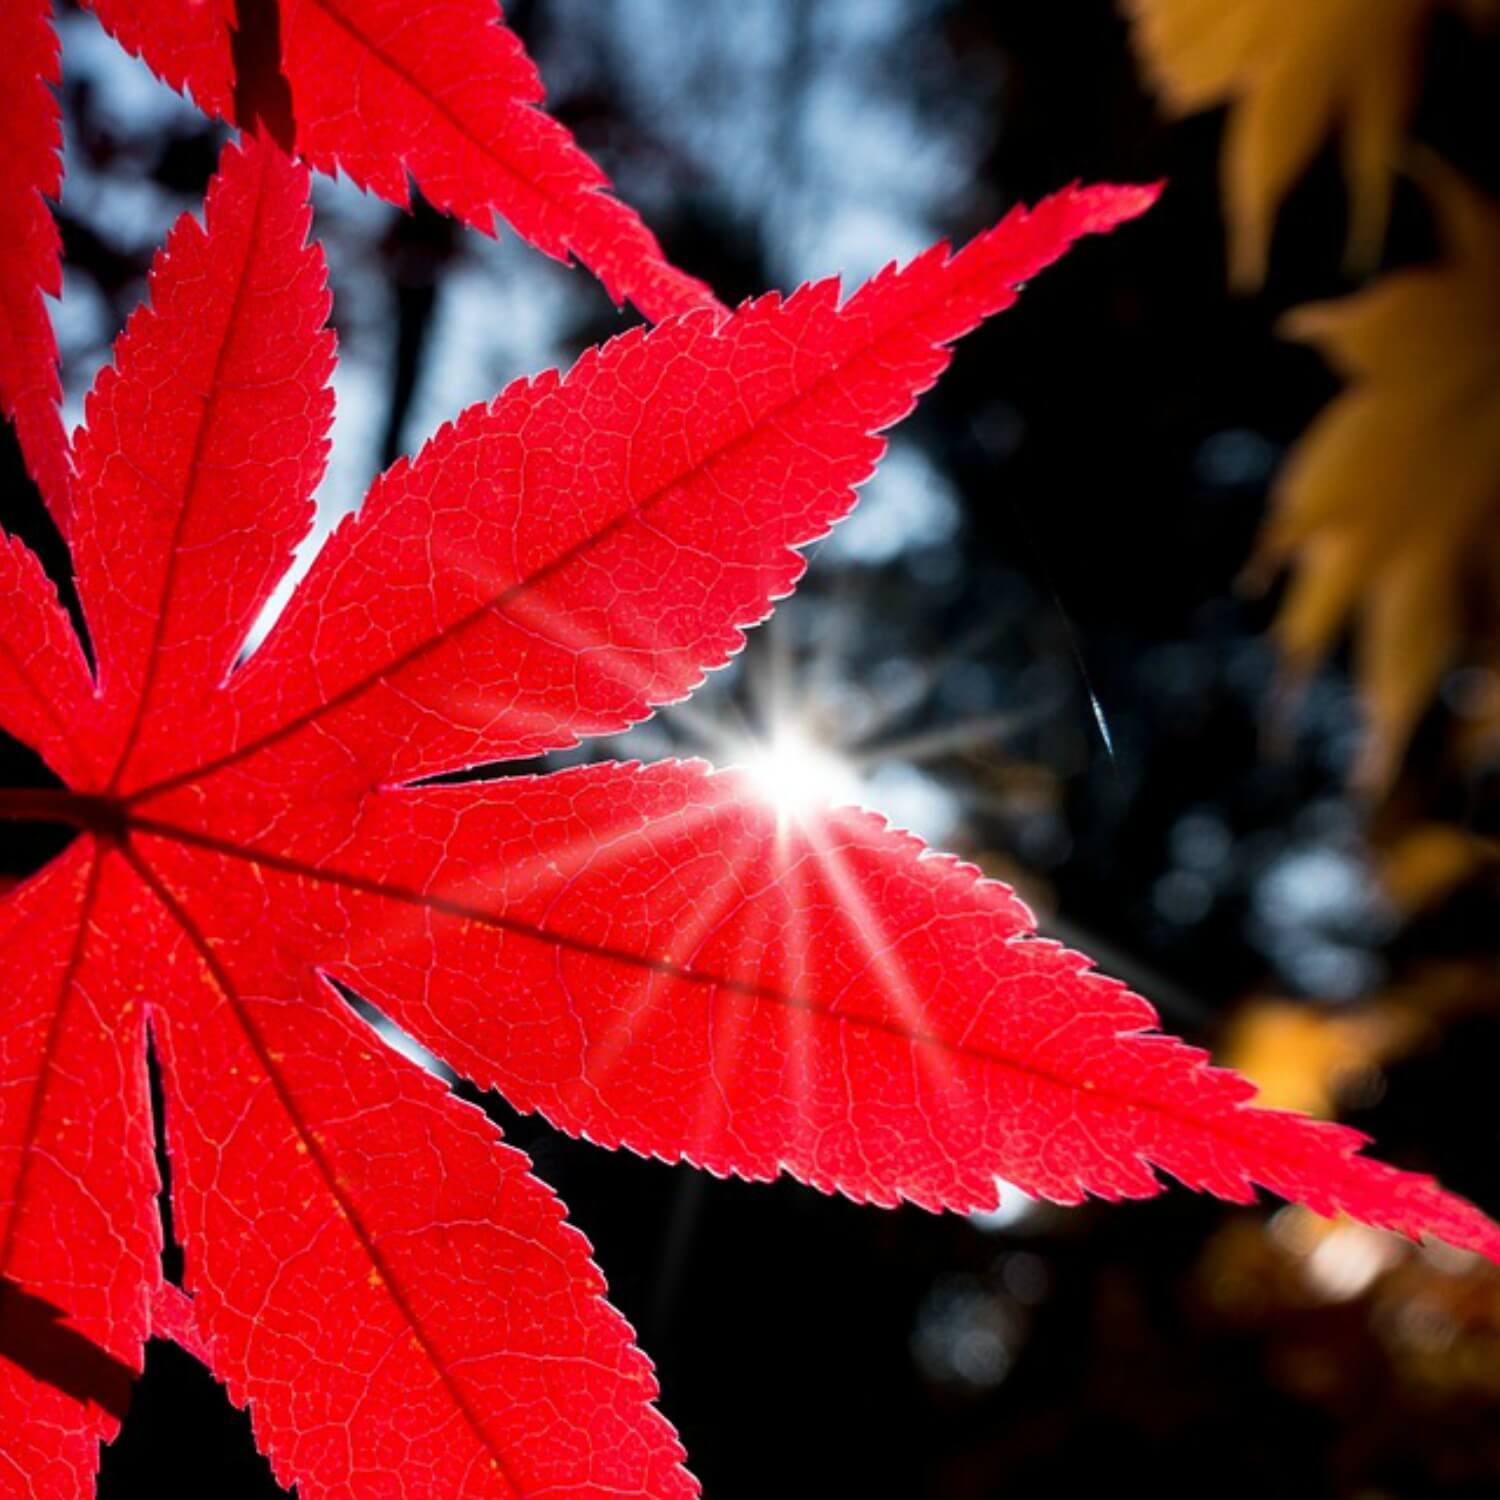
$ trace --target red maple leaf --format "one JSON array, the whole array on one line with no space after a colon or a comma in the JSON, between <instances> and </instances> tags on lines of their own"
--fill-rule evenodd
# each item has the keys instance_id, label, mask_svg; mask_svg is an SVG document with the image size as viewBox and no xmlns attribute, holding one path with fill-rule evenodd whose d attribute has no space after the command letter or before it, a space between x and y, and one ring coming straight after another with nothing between
<instances>
[{"instance_id":1,"label":"red maple leaf","mask_svg":"<svg viewBox=\"0 0 1500 1500\"><path fill-rule=\"evenodd\" d=\"M483 1116L386 1048L343 999L353 989L476 1080L598 1142L762 1180L783 1172L864 1200L969 1209L995 1205L997 1174L1059 1201L1155 1194L1159 1167L1189 1185L1245 1201L1258 1183L1313 1205L1500 1256L1500 1228L1429 1181L1360 1157L1354 1131L1248 1106L1250 1086L1154 1028L1150 1006L1049 941L1009 890L857 809L780 817L742 776L693 763L606 766L454 785L428 778L617 731L690 691L799 578L802 547L844 516L896 423L946 366L948 347L1080 237L1142 212L1151 189L1070 188L951 253L942 245L841 300L835 281L635 331L468 411L376 482L361 511L337 528L267 641L237 665L249 628L310 522L331 406L324 264L307 244L306 172L255 139L227 151L200 224L180 220L85 411L69 541L97 668L93 674L38 562L17 542L0 549L0 725L38 749L66 789L0 792L0 816L68 820L80 835L50 866L0 899L0 948L8 976L0 1038L0 1416L6 1486L59 1497L88 1493L99 1443L117 1430L119 1376L138 1369L154 1309L251 1409L258 1442L303 1496L694 1494L645 1361L557 1202ZM145 1056L148 1030L161 1058L173 1197L192 1309L162 1286ZM98 1367L67 1357L70 1338L97 1352Z\"/></svg>"},{"instance_id":2,"label":"red maple leaf","mask_svg":"<svg viewBox=\"0 0 1500 1500\"><path fill-rule=\"evenodd\" d=\"M630 301L652 320L715 301L706 285L672 266L637 213L611 193L609 180L562 125L539 110L546 93L536 68L515 33L501 22L496 0L427 0L416 10L408 0L84 0L116 38L174 88L188 91L210 115L249 126L257 115L273 116L289 138L282 142L319 171L345 173L358 185L406 208L412 179L432 204L488 234L497 213L534 246L563 261L575 257L601 280L616 302ZM237 69L233 43L241 31L246 38Z\"/></svg>"}]
</instances>

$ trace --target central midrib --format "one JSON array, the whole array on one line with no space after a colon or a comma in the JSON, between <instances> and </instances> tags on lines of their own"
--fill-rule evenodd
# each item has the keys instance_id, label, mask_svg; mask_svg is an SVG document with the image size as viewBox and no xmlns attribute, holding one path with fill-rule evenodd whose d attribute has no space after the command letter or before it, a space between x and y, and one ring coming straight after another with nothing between
<instances>
[{"instance_id":1,"label":"central midrib","mask_svg":"<svg viewBox=\"0 0 1500 1500\"><path fill-rule=\"evenodd\" d=\"M181 541L193 511L201 478L200 463L207 437L216 418L222 391L222 374L250 276L262 216L266 175L263 150L258 162L253 211L234 285L234 290L210 374L207 399L202 405L188 462L183 496L174 519L145 669L132 720L106 788L106 794L114 794L138 744L160 675L162 647L168 624L168 609L177 586L181 559ZM204 249L209 245L204 231Z\"/></svg>"},{"instance_id":2,"label":"central midrib","mask_svg":"<svg viewBox=\"0 0 1500 1500\"><path fill-rule=\"evenodd\" d=\"M555 212L563 212L567 202L548 188L539 178L523 173L487 139L471 127L432 89L415 77L405 66L359 28L357 24L327 0L313 0L314 6L363 48L383 67L423 100L459 134L486 157L508 178L545 201ZM581 190L594 198L623 209L624 205L610 193L607 182L596 182ZM550 119L540 107L541 98L529 99L513 94L504 97L501 102L525 108L544 118ZM581 156L570 137L567 144Z\"/></svg>"},{"instance_id":3,"label":"central midrib","mask_svg":"<svg viewBox=\"0 0 1500 1500\"><path fill-rule=\"evenodd\" d=\"M828 1021L876 1032L914 1047L924 1047L965 1061L986 1063L1047 1084L1079 1098L1159 1116L1185 1128L1229 1142L1241 1150L1263 1151L1264 1147L1211 1120L1089 1080L1080 1080L1006 1053L961 1044L930 1034L912 1032L879 1018L848 1011L834 1011L807 998L776 987L705 971L579 938L433 894L339 870L334 870L167 823L140 817L130 819L133 830L309 880L332 885L512 933L535 942L767 1002ZM1038 941L1031 934L1019 934L1009 941L1020 943ZM1236 1108L1261 1113L1246 1103Z\"/></svg>"}]
</instances>

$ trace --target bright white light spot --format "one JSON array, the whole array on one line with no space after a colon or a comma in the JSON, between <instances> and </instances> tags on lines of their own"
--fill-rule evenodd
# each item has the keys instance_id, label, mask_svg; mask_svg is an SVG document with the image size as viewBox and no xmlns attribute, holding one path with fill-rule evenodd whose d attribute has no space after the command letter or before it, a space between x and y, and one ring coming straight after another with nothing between
<instances>
[{"instance_id":1,"label":"bright white light spot","mask_svg":"<svg viewBox=\"0 0 1500 1500\"><path fill-rule=\"evenodd\" d=\"M985 1233L999 1233L1016 1228L1032 1217L1040 1201L1033 1195L1005 1180L996 1178L1001 1197L998 1206L992 1210L972 1212L969 1216L970 1222Z\"/></svg>"},{"instance_id":2,"label":"bright white light spot","mask_svg":"<svg viewBox=\"0 0 1500 1500\"><path fill-rule=\"evenodd\" d=\"M1360 1225L1348 1224L1335 1228L1313 1248L1302 1265L1303 1277L1310 1290L1323 1301L1334 1302L1351 1300L1361 1294L1382 1274L1402 1259L1405 1253L1399 1241L1392 1236Z\"/></svg>"},{"instance_id":3,"label":"bright white light spot","mask_svg":"<svg viewBox=\"0 0 1500 1500\"><path fill-rule=\"evenodd\" d=\"M861 781L852 764L793 724L778 725L768 739L748 745L738 757L762 796L785 818L803 818L821 808L864 801Z\"/></svg>"}]
</instances>

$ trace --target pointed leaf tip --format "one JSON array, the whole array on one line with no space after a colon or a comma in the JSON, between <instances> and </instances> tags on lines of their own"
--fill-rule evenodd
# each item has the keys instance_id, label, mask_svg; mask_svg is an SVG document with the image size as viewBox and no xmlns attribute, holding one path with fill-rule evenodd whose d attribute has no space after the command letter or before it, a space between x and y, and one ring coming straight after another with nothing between
<instances>
[{"instance_id":1,"label":"pointed leaf tip","mask_svg":"<svg viewBox=\"0 0 1500 1500\"><path fill-rule=\"evenodd\" d=\"M1105 183L1088 185L1075 190L1077 197L1088 205L1080 232L1107 233L1120 225L1140 217L1155 205L1168 184L1164 178L1147 184L1123 184Z\"/></svg>"}]
</instances>

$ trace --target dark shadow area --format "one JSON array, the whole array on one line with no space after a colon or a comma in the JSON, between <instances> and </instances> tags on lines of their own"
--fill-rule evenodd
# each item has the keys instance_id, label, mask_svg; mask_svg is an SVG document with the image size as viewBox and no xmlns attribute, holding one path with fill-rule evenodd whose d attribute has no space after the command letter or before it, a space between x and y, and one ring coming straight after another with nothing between
<instances>
[{"instance_id":1,"label":"dark shadow area","mask_svg":"<svg viewBox=\"0 0 1500 1500\"><path fill-rule=\"evenodd\" d=\"M183 1251L177 1240L171 1192L172 1168L167 1143L164 1093L161 1066L154 1035L148 1030L147 1062L149 1094L152 1112L153 1142L156 1170L161 1185L157 1197L157 1204L162 1226L162 1275L166 1281L179 1288L182 1284L184 1264Z\"/></svg>"},{"instance_id":2,"label":"dark shadow area","mask_svg":"<svg viewBox=\"0 0 1500 1500\"><path fill-rule=\"evenodd\" d=\"M77 835L76 828L60 824L0 822L0 890L4 883L25 877L62 852ZM0 730L0 787L59 790L63 785L36 752Z\"/></svg>"},{"instance_id":3,"label":"dark shadow area","mask_svg":"<svg viewBox=\"0 0 1500 1500\"><path fill-rule=\"evenodd\" d=\"M435 209L413 188L412 212L396 217L380 250L390 269L396 304L397 339L385 425L380 447L380 466L384 470L403 452L402 437L431 334L433 317L443 273L457 252L458 227L455 221Z\"/></svg>"},{"instance_id":4,"label":"dark shadow area","mask_svg":"<svg viewBox=\"0 0 1500 1500\"><path fill-rule=\"evenodd\" d=\"M143 1496L179 1494L221 1497L227 1500L284 1500L287 1492L275 1483L266 1460L255 1450L248 1413L231 1405L224 1390L198 1361L171 1344L154 1341L148 1346L146 1371L137 1384L129 1419L117 1440L102 1452L97 1500L137 1500Z\"/></svg>"},{"instance_id":5,"label":"dark shadow area","mask_svg":"<svg viewBox=\"0 0 1500 1500\"><path fill-rule=\"evenodd\" d=\"M84 1335L65 1325L66 1311L0 1277L0 1356L11 1361L36 1379L51 1384L75 1400L89 1402L122 1421L129 1406L135 1371Z\"/></svg>"},{"instance_id":6,"label":"dark shadow area","mask_svg":"<svg viewBox=\"0 0 1500 1500\"><path fill-rule=\"evenodd\" d=\"M235 72L234 107L236 119L245 130L262 130L288 154L294 150L295 132L291 91L281 67L279 0L238 0L236 8L237 26L231 27L231 44Z\"/></svg>"}]
</instances>

